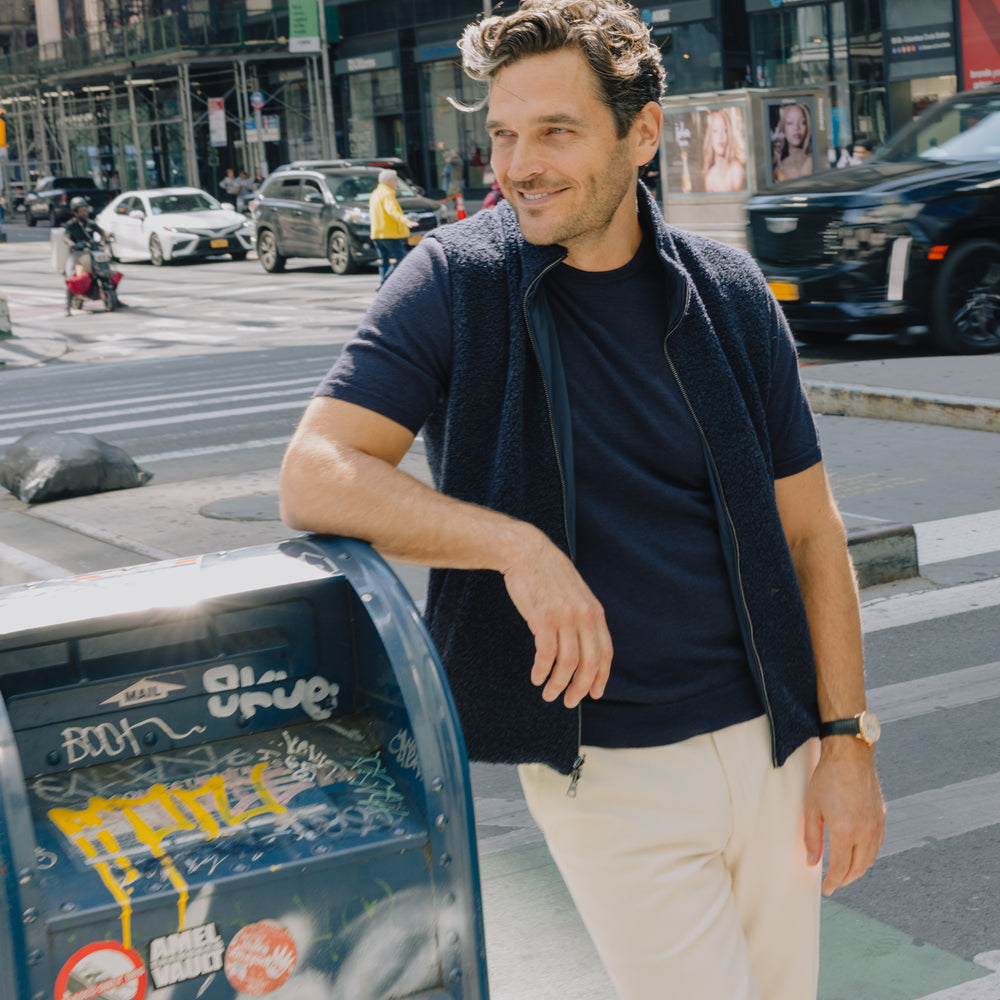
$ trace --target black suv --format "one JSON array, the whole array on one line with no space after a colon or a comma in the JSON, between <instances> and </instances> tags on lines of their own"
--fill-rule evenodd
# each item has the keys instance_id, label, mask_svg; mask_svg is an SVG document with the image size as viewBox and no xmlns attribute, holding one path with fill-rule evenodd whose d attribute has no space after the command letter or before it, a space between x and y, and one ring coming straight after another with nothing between
<instances>
[{"instance_id":1,"label":"black suv","mask_svg":"<svg viewBox=\"0 0 1000 1000\"><path fill-rule=\"evenodd\" d=\"M853 334L928 330L937 348L952 353L982 353L1000 350L1000 88L961 93L931 106L863 164L784 182L771 193L748 200L748 242L798 339L809 344L831 344Z\"/></svg>"},{"instance_id":2,"label":"black suv","mask_svg":"<svg viewBox=\"0 0 1000 1000\"><path fill-rule=\"evenodd\" d=\"M293 257L326 258L335 274L351 273L377 259L377 252L370 238L369 196L378 184L379 168L334 166L313 169L285 167L271 175L263 185L252 213L258 257L264 269L271 273L283 270L287 259ZM410 232L409 243L414 245L429 231L446 221L446 211L437 202L418 195L401 176L397 188L397 198L405 214L418 223Z\"/></svg>"}]
</instances>

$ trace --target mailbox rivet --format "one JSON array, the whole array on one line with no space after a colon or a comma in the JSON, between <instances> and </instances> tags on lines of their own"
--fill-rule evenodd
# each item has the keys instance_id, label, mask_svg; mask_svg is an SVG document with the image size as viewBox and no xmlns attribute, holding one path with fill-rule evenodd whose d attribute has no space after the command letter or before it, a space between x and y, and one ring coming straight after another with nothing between
<instances>
[{"instance_id":1,"label":"mailbox rivet","mask_svg":"<svg viewBox=\"0 0 1000 1000\"><path fill-rule=\"evenodd\" d=\"M61 757L59 750L51 750L46 756L46 761L51 765L56 765L60 763Z\"/></svg>"},{"instance_id":2,"label":"mailbox rivet","mask_svg":"<svg viewBox=\"0 0 1000 1000\"><path fill-rule=\"evenodd\" d=\"M450 892L448 892L443 895L442 902L447 906L451 906L455 904L456 898L454 894Z\"/></svg>"},{"instance_id":3,"label":"mailbox rivet","mask_svg":"<svg viewBox=\"0 0 1000 1000\"><path fill-rule=\"evenodd\" d=\"M454 946L458 945L460 939L458 933L455 931L451 931L447 936L447 940L450 945Z\"/></svg>"},{"instance_id":4,"label":"mailbox rivet","mask_svg":"<svg viewBox=\"0 0 1000 1000\"><path fill-rule=\"evenodd\" d=\"M232 869L234 872L241 873L248 871L250 867L247 863L243 862L237 862L233 864Z\"/></svg>"},{"instance_id":5,"label":"mailbox rivet","mask_svg":"<svg viewBox=\"0 0 1000 1000\"><path fill-rule=\"evenodd\" d=\"M443 780L439 778L435 778L431 783L431 788L433 792L439 793L443 790L444 786Z\"/></svg>"},{"instance_id":6,"label":"mailbox rivet","mask_svg":"<svg viewBox=\"0 0 1000 1000\"><path fill-rule=\"evenodd\" d=\"M60 904L60 910L67 913L74 912L79 909L79 905L71 901L67 901Z\"/></svg>"},{"instance_id":7,"label":"mailbox rivet","mask_svg":"<svg viewBox=\"0 0 1000 1000\"><path fill-rule=\"evenodd\" d=\"M148 731L143 736L143 743L147 746L152 746L156 744L157 740L157 735L155 731Z\"/></svg>"},{"instance_id":8,"label":"mailbox rivet","mask_svg":"<svg viewBox=\"0 0 1000 1000\"><path fill-rule=\"evenodd\" d=\"M361 595L363 602L370 602L374 599L374 594L370 592L367 592Z\"/></svg>"},{"instance_id":9,"label":"mailbox rivet","mask_svg":"<svg viewBox=\"0 0 1000 1000\"><path fill-rule=\"evenodd\" d=\"M44 954L40 949L34 949L27 953L27 961L29 965L37 965L43 960Z\"/></svg>"},{"instance_id":10,"label":"mailbox rivet","mask_svg":"<svg viewBox=\"0 0 1000 1000\"><path fill-rule=\"evenodd\" d=\"M439 865L444 868L449 866L452 861L452 857L447 853L443 853L439 860Z\"/></svg>"},{"instance_id":11,"label":"mailbox rivet","mask_svg":"<svg viewBox=\"0 0 1000 1000\"><path fill-rule=\"evenodd\" d=\"M23 868L18 874L18 878L19 884L25 885L31 882L33 874L30 868Z\"/></svg>"},{"instance_id":12,"label":"mailbox rivet","mask_svg":"<svg viewBox=\"0 0 1000 1000\"><path fill-rule=\"evenodd\" d=\"M40 912L34 907L29 907L23 911L22 921L26 924L35 922L38 918Z\"/></svg>"},{"instance_id":13,"label":"mailbox rivet","mask_svg":"<svg viewBox=\"0 0 1000 1000\"><path fill-rule=\"evenodd\" d=\"M436 817L435 823L437 830L443 831L448 825L448 819L446 815L442 814Z\"/></svg>"},{"instance_id":14,"label":"mailbox rivet","mask_svg":"<svg viewBox=\"0 0 1000 1000\"><path fill-rule=\"evenodd\" d=\"M460 969L454 967L449 974L449 978L450 982L454 983L458 983L462 977L462 973Z\"/></svg>"},{"instance_id":15,"label":"mailbox rivet","mask_svg":"<svg viewBox=\"0 0 1000 1000\"><path fill-rule=\"evenodd\" d=\"M41 991L33 995L32 1000L47 1000L48 994L42 991Z\"/></svg>"}]
</instances>

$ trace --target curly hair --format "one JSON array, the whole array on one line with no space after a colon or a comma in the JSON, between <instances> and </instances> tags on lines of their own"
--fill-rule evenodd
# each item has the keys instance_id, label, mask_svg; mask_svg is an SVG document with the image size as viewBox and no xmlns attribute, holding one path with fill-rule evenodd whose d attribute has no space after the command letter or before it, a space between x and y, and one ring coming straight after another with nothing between
<instances>
[{"instance_id":1,"label":"curly hair","mask_svg":"<svg viewBox=\"0 0 1000 1000\"><path fill-rule=\"evenodd\" d=\"M526 56L548 53L567 48L576 48L582 53L598 80L601 98L613 115L618 138L624 138L641 110L650 100L658 103L663 94L665 75L659 50L651 41L649 28L643 24L637 10L624 0L525 0L513 14L485 17L466 28L459 43L465 72L474 80L489 82L500 69Z\"/></svg>"}]
</instances>

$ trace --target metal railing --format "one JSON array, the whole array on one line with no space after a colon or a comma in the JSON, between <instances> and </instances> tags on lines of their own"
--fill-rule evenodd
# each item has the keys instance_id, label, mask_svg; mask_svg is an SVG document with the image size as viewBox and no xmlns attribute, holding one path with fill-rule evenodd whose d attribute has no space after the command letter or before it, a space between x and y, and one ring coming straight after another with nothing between
<instances>
[{"instance_id":1,"label":"metal railing","mask_svg":"<svg viewBox=\"0 0 1000 1000\"><path fill-rule=\"evenodd\" d=\"M140 21L84 36L75 36L33 48L0 56L0 85L29 82L38 78L165 55L186 50L228 50L253 46L275 46L288 44L289 19L287 7L258 12L236 11L223 13L183 12Z\"/></svg>"}]
</instances>

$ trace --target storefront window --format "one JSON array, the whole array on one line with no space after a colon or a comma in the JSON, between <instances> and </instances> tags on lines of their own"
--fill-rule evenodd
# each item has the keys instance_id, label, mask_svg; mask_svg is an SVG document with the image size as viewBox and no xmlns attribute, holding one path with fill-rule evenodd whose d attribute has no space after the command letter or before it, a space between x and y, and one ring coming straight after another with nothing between
<instances>
[{"instance_id":1,"label":"storefront window","mask_svg":"<svg viewBox=\"0 0 1000 1000\"><path fill-rule=\"evenodd\" d=\"M402 154L397 148L379 148L379 138L384 135L389 137L385 141L392 143L396 130L391 127L384 129L380 127L380 120L385 118L394 119L400 115L402 107L401 83L398 68L352 74L349 78L348 97L348 125L350 157L370 157Z\"/></svg>"},{"instance_id":2,"label":"storefront window","mask_svg":"<svg viewBox=\"0 0 1000 1000\"><path fill-rule=\"evenodd\" d=\"M467 77L454 60L442 60L422 64L422 90L424 97L427 173L431 186L447 194L468 188L488 188L492 182L488 177L490 148L485 126L486 110L460 111L451 104L449 97L466 106L475 106L484 98L485 88Z\"/></svg>"},{"instance_id":3,"label":"storefront window","mask_svg":"<svg viewBox=\"0 0 1000 1000\"><path fill-rule=\"evenodd\" d=\"M695 22L686 24L678 24L665 34L656 33L653 40L660 47L666 72L666 86L667 94L695 93L720 89L723 85L721 63L721 42L714 22Z\"/></svg>"}]
</instances>

